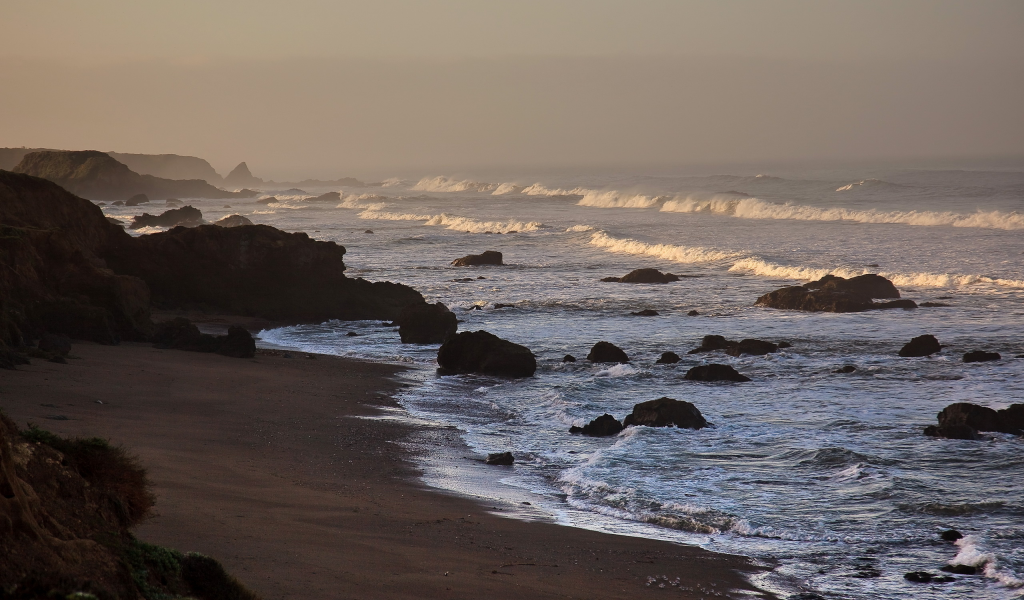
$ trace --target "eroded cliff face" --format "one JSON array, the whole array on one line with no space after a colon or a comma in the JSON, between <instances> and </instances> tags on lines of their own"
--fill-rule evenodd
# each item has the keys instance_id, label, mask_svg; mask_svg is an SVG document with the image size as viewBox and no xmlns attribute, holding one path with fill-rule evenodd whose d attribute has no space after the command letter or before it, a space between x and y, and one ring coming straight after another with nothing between
<instances>
[{"instance_id":1,"label":"eroded cliff face","mask_svg":"<svg viewBox=\"0 0 1024 600\"><path fill-rule=\"evenodd\" d=\"M0 170L0 342L21 347L43 333L57 333L102 343L147 339L151 334L150 303L163 308L193 308L294 322L340 319L395 319L404 307L425 302L419 293L404 285L344 277L344 246L312 240L305 233L288 233L266 226L176 228L166 232L133 238L120 227L109 223L97 206L44 179Z\"/></svg>"}]
</instances>

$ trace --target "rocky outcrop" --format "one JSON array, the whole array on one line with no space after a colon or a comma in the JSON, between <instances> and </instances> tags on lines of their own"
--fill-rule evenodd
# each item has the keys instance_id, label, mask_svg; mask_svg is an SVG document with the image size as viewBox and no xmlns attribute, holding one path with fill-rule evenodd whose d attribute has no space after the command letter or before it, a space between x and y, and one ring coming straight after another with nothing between
<instances>
[{"instance_id":1,"label":"rocky outcrop","mask_svg":"<svg viewBox=\"0 0 1024 600\"><path fill-rule=\"evenodd\" d=\"M255 356L255 341L246 329L236 326L229 327L227 336L217 336L201 333L198 328L187 319L179 317L172 320L158 324L155 333L152 337L155 346L164 349L174 349L188 351L216 353L231 357L242 358L251 358Z\"/></svg>"},{"instance_id":2,"label":"rocky outcrop","mask_svg":"<svg viewBox=\"0 0 1024 600\"><path fill-rule=\"evenodd\" d=\"M563 357L562 362L565 363L573 363L577 362L577 360L573 355L567 354Z\"/></svg>"},{"instance_id":3,"label":"rocky outcrop","mask_svg":"<svg viewBox=\"0 0 1024 600\"><path fill-rule=\"evenodd\" d=\"M627 415L623 421L623 427L636 426L665 427L670 426L698 430L709 425L696 406L689 402L664 397L656 400L640 403L635 405L631 414Z\"/></svg>"},{"instance_id":4,"label":"rocky outcrop","mask_svg":"<svg viewBox=\"0 0 1024 600\"><path fill-rule=\"evenodd\" d=\"M454 266L469 266L492 265L499 266L503 265L503 257L501 252L493 251L486 251L478 255L468 255L455 260L451 264Z\"/></svg>"},{"instance_id":5,"label":"rocky outcrop","mask_svg":"<svg viewBox=\"0 0 1024 600\"><path fill-rule=\"evenodd\" d=\"M755 305L779 309L819 312L857 312L875 309L904 308L916 308L917 304L910 300L896 300L878 303L872 299L900 298L900 294L890 280L878 275L866 274L848 279L830 275L800 286L784 287L764 295L757 299Z\"/></svg>"},{"instance_id":6,"label":"rocky outcrop","mask_svg":"<svg viewBox=\"0 0 1024 600\"><path fill-rule=\"evenodd\" d=\"M622 350L610 342L600 341L591 348L586 360L597 363L629 363L628 355Z\"/></svg>"},{"instance_id":7,"label":"rocky outcrop","mask_svg":"<svg viewBox=\"0 0 1024 600\"><path fill-rule=\"evenodd\" d=\"M656 364L674 364L680 362L681 359L676 353L668 351L670 352L664 352L656 362Z\"/></svg>"},{"instance_id":8,"label":"rocky outcrop","mask_svg":"<svg viewBox=\"0 0 1024 600\"><path fill-rule=\"evenodd\" d=\"M129 227L131 229L139 229L143 227L174 227L178 226L193 227L202 224L202 214L200 210L189 205L180 208L167 210L159 215L152 215L147 213L134 217Z\"/></svg>"},{"instance_id":9,"label":"rocky outcrop","mask_svg":"<svg viewBox=\"0 0 1024 600\"><path fill-rule=\"evenodd\" d=\"M127 166L133 171L140 174L175 180L203 180L212 184L220 183L221 178L214 168L205 160L197 157L168 154L132 154L109 152L111 157Z\"/></svg>"},{"instance_id":10,"label":"rocky outcrop","mask_svg":"<svg viewBox=\"0 0 1024 600\"><path fill-rule=\"evenodd\" d=\"M311 202L340 202L341 198L341 194L336 191L332 192L328 192L319 196L311 198L307 198L306 201Z\"/></svg>"},{"instance_id":11,"label":"rocky outcrop","mask_svg":"<svg viewBox=\"0 0 1024 600\"><path fill-rule=\"evenodd\" d=\"M515 461L514 456L511 452L502 452L498 453L490 453L485 460L486 464L490 465L509 466L513 465Z\"/></svg>"},{"instance_id":12,"label":"rocky outcrop","mask_svg":"<svg viewBox=\"0 0 1024 600\"><path fill-rule=\"evenodd\" d=\"M395 322L399 325L400 338L403 343L426 344L443 343L452 337L457 331L457 317L441 301L434 304L413 304L402 310Z\"/></svg>"},{"instance_id":13,"label":"rocky outcrop","mask_svg":"<svg viewBox=\"0 0 1024 600\"><path fill-rule=\"evenodd\" d=\"M709 382L719 381L746 382L750 381L749 378L739 373L732 367L728 365L718 364L709 364L693 367L687 372L684 378L687 380Z\"/></svg>"},{"instance_id":14,"label":"rocky outcrop","mask_svg":"<svg viewBox=\"0 0 1024 600\"><path fill-rule=\"evenodd\" d=\"M221 227L235 227L253 225L253 222L243 215L233 214L224 217L214 222L213 224Z\"/></svg>"},{"instance_id":15,"label":"rocky outcrop","mask_svg":"<svg viewBox=\"0 0 1024 600\"><path fill-rule=\"evenodd\" d=\"M899 357L924 357L941 351L942 347L934 336L925 334L927 335L917 336L903 346L899 352Z\"/></svg>"},{"instance_id":16,"label":"rocky outcrop","mask_svg":"<svg viewBox=\"0 0 1024 600\"><path fill-rule=\"evenodd\" d=\"M145 194L150 199L164 199L172 197L218 198L252 197L256 194L247 189L240 192L229 192L215 187L202 180L174 180L138 174L105 153L96 151L44 151L27 154L13 171L51 180L74 194L92 200L124 200L139 194Z\"/></svg>"},{"instance_id":17,"label":"rocky outcrop","mask_svg":"<svg viewBox=\"0 0 1024 600\"><path fill-rule=\"evenodd\" d=\"M1000 353L992 352L982 351L974 351L968 352L963 355L963 362L965 363L994 361L1002 359Z\"/></svg>"},{"instance_id":18,"label":"rocky outcrop","mask_svg":"<svg viewBox=\"0 0 1024 600\"><path fill-rule=\"evenodd\" d=\"M149 201L148 195L139 193L129 198L125 201L125 206L130 206L128 207L136 206L150 202Z\"/></svg>"},{"instance_id":19,"label":"rocky outcrop","mask_svg":"<svg viewBox=\"0 0 1024 600\"><path fill-rule=\"evenodd\" d=\"M601 278L602 282L634 283L636 284L657 283L661 284L679 281L679 276L669 273L663 273L656 269L650 268L637 269L620 278L612 277Z\"/></svg>"},{"instance_id":20,"label":"rocky outcrop","mask_svg":"<svg viewBox=\"0 0 1024 600\"><path fill-rule=\"evenodd\" d=\"M630 313L632 317L633 316L659 316L659 312L655 310L651 309L645 309Z\"/></svg>"},{"instance_id":21,"label":"rocky outcrop","mask_svg":"<svg viewBox=\"0 0 1024 600\"><path fill-rule=\"evenodd\" d=\"M440 347L437 358L442 374L471 373L508 377L528 377L533 375L536 370L536 359L532 352L526 347L507 341L485 331L457 333Z\"/></svg>"},{"instance_id":22,"label":"rocky outcrop","mask_svg":"<svg viewBox=\"0 0 1024 600\"><path fill-rule=\"evenodd\" d=\"M245 162L241 162L223 180L224 185L230 187L240 187L259 186L263 184L263 180L252 175Z\"/></svg>"},{"instance_id":23,"label":"rocky outcrop","mask_svg":"<svg viewBox=\"0 0 1024 600\"><path fill-rule=\"evenodd\" d=\"M692 354L722 350L732 356L738 357L744 355L763 355L777 352L781 346L770 342L754 339L744 339L740 341L729 340L719 335L707 335L702 340L701 346L687 352Z\"/></svg>"},{"instance_id":24,"label":"rocky outcrop","mask_svg":"<svg viewBox=\"0 0 1024 600\"><path fill-rule=\"evenodd\" d=\"M154 306L168 309L195 308L290 322L318 322L333 319L345 320L378 319L394 320L407 305L424 303L422 296L410 287L388 282L371 282L344 277L344 247L333 242L315 241L304 233L289 233L264 225L241 226L231 228L204 225L194 228L177 227L168 231L127 239L105 254L106 262L116 271L145 280L152 292Z\"/></svg>"},{"instance_id":25,"label":"rocky outcrop","mask_svg":"<svg viewBox=\"0 0 1024 600\"><path fill-rule=\"evenodd\" d=\"M1019 435L1024 433L1024 404L1013 404L1005 409L997 410L970 403L955 403L946 407L937 414L938 425L925 428L924 433L929 436L956 439L979 439L978 432L999 432Z\"/></svg>"},{"instance_id":26,"label":"rocky outcrop","mask_svg":"<svg viewBox=\"0 0 1024 600\"><path fill-rule=\"evenodd\" d=\"M587 424L581 427L577 426L572 426L569 431L571 434L580 434L595 437L603 437L614 436L621 432L624 428L623 424L617 420L614 416L606 413Z\"/></svg>"}]
</instances>

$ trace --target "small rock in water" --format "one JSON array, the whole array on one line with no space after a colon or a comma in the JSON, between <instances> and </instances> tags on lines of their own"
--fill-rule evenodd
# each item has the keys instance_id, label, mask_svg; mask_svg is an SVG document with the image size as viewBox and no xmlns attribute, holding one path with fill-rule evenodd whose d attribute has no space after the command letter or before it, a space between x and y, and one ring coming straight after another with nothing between
<instances>
[{"instance_id":1,"label":"small rock in water","mask_svg":"<svg viewBox=\"0 0 1024 600\"><path fill-rule=\"evenodd\" d=\"M999 353L982 351L978 350L965 353L963 356L963 363L982 362L1001 360L1001 356Z\"/></svg>"},{"instance_id":2,"label":"small rock in water","mask_svg":"<svg viewBox=\"0 0 1024 600\"><path fill-rule=\"evenodd\" d=\"M777 347L780 349L788 348L792 347L792 343L785 341L782 341L778 342Z\"/></svg>"},{"instance_id":3,"label":"small rock in water","mask_svg":"<svg viewBox=\"0 0 1024 600\"><path fill-rule=\"evenodd\" d=\"M696 310L690 310L687 314L687 316L699 316L700 313Z\"/></svg>"},{"instance_id":4,"label":"small rock in water","mask_svg":"<svg viewBox=\"0 0 1024 600\"><path fill-rule=\"evenodd\" d=\"M570 428L569 432L575 434L579 434L596 437L604 437L618 435L623 429L623 425L611 415L606 413L582 427L574 426Z\"/></svg>"},{"instance_id":5,"label":"small rock in water","mask_svg":"<svg viewBox=\"0 0 1024 600\"><path fill-rule=\"evenodd\" d=\"M954 565L947 565L940 568L940 570L945 572L962 575L973 575L977 574L978 568L973 566L960 564Z\"/></svg>"},{"instance_id":6,"label":"small rock in water","mask_svg":"<svg viewBox=\"0 0 1024 600\"><path fill-rule=\"evenodd\" d=\"M659 316L659 314L656 310L650 309L645 309L640 311L629 313L633 316Z\"/></svg>"},{"instance_id":7,"label":"small rock in water","mask_svg":"<svg viewBox=\"0 0 1024 600\"><path fill-rule=\"evenodd\" d=\"M732 367L728 365L716 364L709 364L691 368L684 377L686 380L712 382L717 381L750 382L749 378L739 373Z\"/></svg>"},{"instance_id":8,"label":"small rock in water","mask_svg":"<svg viewBox=\"0 0 1024 600\"><path fill-rule=\"evenodd\" d=\"M598 341L592 348L587 357L591 362L602 363L629 363L628 355L622 350L613 344L605 341Z\"/></svg>"},{"instance_id":9,"label":"small rock in water","mask_svg":"<svg viewBox=\"0 0 1024 600\"><path fill-rule=\"evenodd\" d=\"M664 352L661 356L656 362L656 364L674 364L680 362L681 359L676 353L668 351L670 352Z\"/></svg>"},{"instance_id":10,"label":"small rock in water","mask_svg":"<svg viewBox=\"0 0 1024 600\"><path fill-rule=\"evenodd\" d=\"M955 578L947 576L935 575L925 571L915 571L913 572L909 572L904 575L904 579L911 582L918 583L946 583L955 581Z\"/></svg>"},{"instance_id":11,"label":"small rock in water","mask_svg":"<svg viewBox=\"0 0 1024 600\"><path fill-rule=\"evenodd\" d=\"M368 229L364 231L364 234L372 234L374 233L373 230Z\"/></svg>"},{"instance_id":12,"label":"small rock in water","mask_svg":"<svg viewBox=\"0 0 1024 600\"><path fill-rule=\"evenodd\" d=\"M354 331L350 331L346 333L346 336L351 337L356 337L360 335L360 334Z\"/></svg>"},{"instance_id":13,"label":"small rock in water","mask_svg":"<svg viewBox=\"0 0 1024 600\"><path fill-rule=\"evenodd\" d=\"M572 355L568 354L563 357L562 362L565 363L573 363L577 362L577 359Z\"/></svg>"},{"instance_id":14,"label":"small rock in water","mask_svg":"<svg viewBox=\"0 0 1024 600\"><path fill-rule=\"evenodd\" d=\"M951 305L947 304L938 302L924 302L918 306L928 308L935 307L948 307Z\"/></svg>"},{"instance_id":15,"label":"small rock in water","mask_svg":"<svg viewBox=\"0 0 1024 600\"><path fill-rule=\"evenodd\" d=\"M514 457L511 452L504 452L500 453L489 453L485 462L489 465L502 465L506 466L514 464Z\"/></svg>"},{"instance_id":16,"label":"small rock in water","mask_svg":"<svg viewBox=\"0 0 1024 600\"><path fill-rule=\"evenodd\" d=\"M899 357L924 357L939 352L942 348L935 336L926 334L912 338L912 340L903 346L899 352Z\"/></svg>"},{"instance_id":17,"label":"small rock in water","mask_svg":"<svg viewBox=\"0 0 1024 600\"><path fill-rule=\"evenodd\" d=\"M833 371L833 373L844 374L852 373L856 371L856 367L852 365L846 365L842 367Z\"/></svg>"},{"instance_id":18,"label":"small rock in water","mask_svg":"<svg viewBox=\"0 0 1024 600\"><path fill-rule=\"evenodd\" d=\"M944 531L940 534L940 538L944 541L951 542L964 538L963 534L956 530L948 530Z\"/></svg>"}]
</instances>

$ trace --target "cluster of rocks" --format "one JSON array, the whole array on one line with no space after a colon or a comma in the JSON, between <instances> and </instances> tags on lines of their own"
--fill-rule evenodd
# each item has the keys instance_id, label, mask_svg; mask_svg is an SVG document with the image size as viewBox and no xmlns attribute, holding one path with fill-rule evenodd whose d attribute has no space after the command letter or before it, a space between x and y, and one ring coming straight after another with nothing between
<instances>
[{"instance_id":1,"label":"cluster of rocks","mask_svg":"<svg viewBox=\"0 0 1024 600\"><path fill-rule=\"evenodd\" d=\"M203 220L201 211L189 205L180 208L167 210L159 215L153 215L145 212L138 216L134 217L129 227L132 229L139 229L143 227L175 227L179 226L194 227L202 224Z\"/></svg>"},{"instance_id":2,"label":"cluster of rocks","mask_svg":"<svg viewBox=\"0 0 1024 600\"><path fill-rule=\"evenodd\" d=\"M628 426L673 427L698 430L710 425L693 403L665 397L637 404L633 407L633 411L620 422L613 416L606 413L581 427L575 425L569 429L570 433L596 437L615 436Z\"/></svg>"},{"instance_id":3,"label":"cluster of rocks","mask_svg":"<svg viewBox=\"0 0 1024 600\"><path fill-rule=\"evenodd\" d=\"M892 283L884 277L873 274L867 274L847 279L832 275L827 275L818 280L799 286L789 286L773 291L758 298L754 305L778 309L833 312L857 312L876 309L907 308L916 308L917 304L913 300L900 299L900 293ZM898 299L885 302L874 302L874 299Z\"/></svg>"},{"instance_id":4,"label":"cluster of rocks","mask_svg":"<svg viewBox=\"0 0 1024 600\"><path fill-rule=\"evenodd\" d=\"M786 342L774 343L756 339L744 339L739 342L727 339L719 335L707 335L702 340L701 346L689 351L688 354L694 354L721 350L732 356L737 357L744 355L764 355L777 352L781 348L791 347L790 343Z\"/></svg>"},{"instance_id":5,"label":"cluster of rocks","mask_svg":"<svg viewBox=\"0 0 1024 600\"><path fill-rule=\"evenodd\" d=\"M214 353L237 358L251 358L255 356L256 348L255 341L251 335L245 328L237 326L230 326L226 336L218 336L201 333L197 326L183 316L158 324L151 340L157 348Z\"/></svg>"},{"instance_id":6,"label":"cluster of rocks","mask_svg":"<svg viewBox=\"0 0 1024 600\"><path fill-rule=\"evenodd\" d=\"M480 266L484 265L503 266L503 256L501 252L493 251L489 250L477 255L468 255L452 261L451 265L456 266Z\"/></svg>"},{"instance_id":7,"label":"cluster of rocks","mask_svg":"<svg viewBox=\"0 0 1024 600\"><path fill-rule=\"evenodd\" d=\"M937 414L938 425L927 426L924 430L924 434L929 436L953 439L970 440L983 439L978 432L996 432L1020 435L1024 434L1024 404L1012 404L1005 409L997 410L971 403L955 403L946 407Z\"/></svg>"},{"instance_id":8,"label":"cluster of rocks","mask_svg":"<svg viewBox=\"0 0 1024 600\"><path fill-rule=\"evenodd\" d=\"M661 284L679 281L681 276L670 273L663 273L656 269L650 268L643 268L634 270L622 277L606 277L601 279L602 282L611 282L641 284Z\"/></svg>"}]
</instances>

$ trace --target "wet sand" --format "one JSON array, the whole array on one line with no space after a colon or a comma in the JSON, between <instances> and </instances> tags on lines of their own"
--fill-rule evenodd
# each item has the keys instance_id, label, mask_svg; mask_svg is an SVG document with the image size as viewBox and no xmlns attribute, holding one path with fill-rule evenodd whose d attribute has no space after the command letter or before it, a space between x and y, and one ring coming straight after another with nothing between
<instances>
[{"instance_id":1,"label":"wet sand","mask_svg":"<svg viewBox=\"0 0 1024 600\"><path fill-rule=\"evenodd\" d=\"M490 507L420 485L403 440L428 437L451 438L451 432L371 417L396 404L388 396L399 387L400 367L295 353L293 359L262 353L252 360L153 348L145 344L124 344L115 347L76 343L66 366L38 360L15 371L0 371L0 408L24 428L29 421L62 435L105 437L131 448L148 468L158 500L153 516L135 532L144 541L213 556L266 600L354 598L741 598L755 591L743 575L759 572L747 559L675 544L500 517ZM680 580L679 586L647 586L648 576Z\"/></svg>"}]
</instances>

